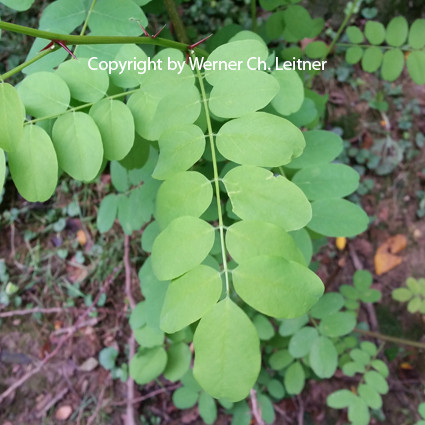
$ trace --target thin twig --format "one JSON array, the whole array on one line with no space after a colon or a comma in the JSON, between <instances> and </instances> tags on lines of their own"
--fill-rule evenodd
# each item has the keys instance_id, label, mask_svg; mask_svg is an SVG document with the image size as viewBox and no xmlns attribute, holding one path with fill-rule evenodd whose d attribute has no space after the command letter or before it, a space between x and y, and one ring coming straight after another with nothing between
<instances>
[{"instance_id":1,"label":"thin twig","mask_svg":"<svg viewBox=\"0 0 425 425\"><path fill-rule=\"evenodd\" d=\"M257 394L255 390L251 388L250 392L251 404L252 413L254 417L257 424L258 425L264 425L264 421L263 421L261 413L261 409L258 405L257 400Z\"/></svg>"},{"instance_id":2,"label":"thin twig","mask_svg":"<svg viewBox=\"0 0 425 425\"><path fill-rule=\"evenodd\" d=\"M35 308L19 310L8 311L6 312L0 313L0 318L4 318L16 316L26 315L36 313L48 314L55 313L60 313L64 311L65 310L71 310L75 308L75 307L66 308L64 307L53 307L51 308Z\"/></svg>"},{"instance_id":3,"label":"thin twig","mask_svg":"<svg viewBox=\"0 0 425 425\"><path fill-rule=\"evenodd\" d=\"M423 343L395 337L383 334L382 334L378 332L369 331L357 328L356 328L352 331L358 333L378 339L384 341L392 342L396 344L406 345L409 346L425 350L425 343Z\"/></svg>"},{"instance_id":4,"label":"thin twig","mask_svg":"<svg viewBox=\"0 0 425 425\"><path fill-rule=\"evenodd\" d=\"M104 394L106 389L106 385L104 386L103 386L99 394L98 401L95 409L93 413L89 418L87 421L86 425L90 425L94 422L97 417L101 407L102 407L102 403Z\"/></svg>"},{"instance_id":5,"label":"thin twig","mask_svg":"<svg viewBox=\"0 0 425 425\"><path fill-rule=\"evenodd\" d=\"M139 403L152 398L160 394L175 390L181 386L181 384L175 384L167 387L163 387L153 391L145 395L132 399L131 402L133 404ZM111 403L112 406L122 406L127 404L128 400L123 401Z\"/></svg>"},{"instance_id":6,"label":"thin twig","mask_svg":"<svg viewBox=\"0 0 425 425\"><path fill-rule=\"evenodd\" d=\"M136 304L131 292L131 274L130 251L130 237L127 235L125 235L124 240L124 256L125 278L125 287L126 295L128 299L130 306L132 310L135 308ZM133 402L134 396L134 381L130 375L127 380L127 391L126 414L126 425L135 425ZM135 341L133 332L132 331L129 340L129 359L131 360L135 354L136 349L135 345Z\"/></svg>"},{"instance_id":7,"label":"thin twig","mask_svg":"<svg viewBox=\"0 0 425 425\"><path fill-rule=\"evenodd\" d=\"M63 346L73 335L79 328L81 323L85 321L86 317L88 316L95 306L103 293L105 293L112 282L120 270L116 267L114 270L114 274L108 277L104 285L89 308L83 313L72 327L68 328L68 333L60 338L55 349L50 353L33 369L28 372L15 382L6 390L0 394L0 403L34 375L38 373L48 362L58 354Z\"/></svg>"},{"instance_id":8,"label":"thin twig","mask_svg":"<svg viewBox=\"0 0 425 425\"><path fill-rule=\"evenodd\" d=\"M69 388L65 388L62 390L52 399L43 407L41 411L36 414L36 418L40 418L46 415L49 410L60 400L69 392Z\"/></svg>"}]
</instances>

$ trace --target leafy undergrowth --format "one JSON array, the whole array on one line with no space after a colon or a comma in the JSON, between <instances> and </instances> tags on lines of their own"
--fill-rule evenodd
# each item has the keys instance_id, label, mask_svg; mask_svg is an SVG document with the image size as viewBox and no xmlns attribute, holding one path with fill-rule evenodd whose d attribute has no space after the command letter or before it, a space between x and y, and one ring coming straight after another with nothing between
<instances>
[{"instance_id":1,"label":"leafy undergrowth","mask_svg":"<svg viewBox=\"0 0 425 425\"><path fill-rule=\"evenodd\" d=\"M87 187L64 179L52 200L44 204L30 204L18 197L10 183L6 189L7 196L1 204L0 265L0 393L16 384L16 389L0 402L0 422L4 424L57 424L62 417L75 424L121 424L125 413L127 392L125 381L130 331L128 324L129 301L123 298L125 276L124 263L124 235L118 225L102 236L95 227L96 209L111 185L106 172L99 183ZM321 80L319 90L330 94L331 104L328 121L329 128L340 127L347 144L342 160L356 167L362 175L361 189L354 200L360 201L373 221L368 231L338 248L332 239L326 242L316 256L317 271L330 291L350 282L356 269L366 269L375 272L374 256L378 248L394 235L405 235L408 245L398 255L401 260L395 268L381 275L374 274L374 287L382 292L383 298L378 305L362 310L360 320L368 323L370 328L393 336L420 340L423 334L423 315L411 314L391 297L392 290L403 285L407 277L424 277L423 259L425 255L425 224L421 216L420 192L425 188L425 153L419 144L411 142L413 135L425 131L415 110L406 117L406 112L419 96L407 82L400 90L396 85L384 86L371 76L349 69L346 79L352 83ZM414 423L417 419L416 408L423 399L421 383L424 379L423 354L417 349L386 343L382 348L390 368L389 393L384 398L385 423L396 425ZM356 380L340 374L330 380L309 382L301 396L285 399L275 406L276 423L296 424L302 416L305 424L342 423L344 413L326 408L326 396L339 388L356 387ZM176 385L163 380L138 388L135 398L142 400L135 407L143 424L171 423L203 423L196 407L182 411L174 407L171 397ZM142 299L136 272L146 256L140 246L140 234L135 234L130 246L132 294L137 301ZM403 146L402 158L390 150L376 150L376 141L382 133ZM22 385L18 381L31 369L27 366L44 360L47 365ZM59 341L66 340L54 357L49 358L53 350L49 341ZM216 424L228 424L231 420L221 411ZM112 360L105 351L99 365L99 353L106 347L112 347ZM33 314L20 314L25 309L35 309ZM422 112L425 105L420 101L417 106ZM371 423L380 423L378 413ZM377 105L377 101L388 103L388 107ZM112 374L102 366L112 369Z\"/></svg>"}]
</instances>

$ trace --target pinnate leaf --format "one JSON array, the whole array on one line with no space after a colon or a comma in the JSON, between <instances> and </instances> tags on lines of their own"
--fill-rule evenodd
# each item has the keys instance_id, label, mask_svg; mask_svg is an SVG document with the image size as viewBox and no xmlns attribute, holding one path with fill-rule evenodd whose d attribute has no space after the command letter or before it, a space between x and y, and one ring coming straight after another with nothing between
<instances>
[{"instance_id":1,"label":"pinnate leaf","mask_svg":"<svg viewBox=\"0 0 425 425\"><path fill-rule=\"evenodd\" d=\"M273 167L286 164L301 154L305 146L305 141L302 132L288 120L263 112L255 112L237 119L231 120L222 126L217 135L216 141L219 152L226 158L237 163L245 165L252 165L268 167Z\"/></svg>"},{"instance_id":2,"label":"pinnate leaf","mask_svg":"<svg viewBox=\"0 0 425 425\"><path fill-rule=\"evenodd\" d=\"M100 133L94 121L89 115L82 112L71 112L63 115L58 118L53 126L52 135L53 142L58 158L59 166L76 180L89 181L95 178L99 171L103 160L103 147Z\"/></svg>"},{"instance_id":3,"label":"pinnate leaf","mask_svg":"<svg viewBox=\"0 0 425 425\"><path fill-rule=\"evenodd\" d=\"M173 279L187 272L201 263L207 256L213 245L215 236L213 227L206 222L198 218L188 216L184 216L175 219L159 234L154 243L152 249L152 266L155 274L159 280L168 280Z\"/></svg>"},{"instance_id":4,"label":"pinnate leaf","mask_svg":"<svg viewBox=\"0 0 425 425\"><path fill-rule=\"evenodd\" d=\"M24 129L21 142L16 149L8 153L8 161L11 174L14 182L20 194L26 199L31 202L43 202L49 199L53 194L56 187L58 176L58 163L55 151L51 140L48 134L40 127L33 125L27 125Z\"/></svg>"},{"instance_id":5,"label":"pinnate leaf","mask_svg":"<svg viewBox=\"0 0 425 425\"><path fill-rule=\"evenodd\" d=\"M277 318L294 318L307 312L317 301L323 292L323 285L319 277L306 267L280 257L266 256L253 257L250 261L238 266L233 272L233 281L236 292L246 303L262 313Z\"/></svg>"},{"instance_id":6,"label":"pinnate leaf","mask_svg":"<svg viewBox=\"0 0 425 425\"><path fill-rule=\"evenodd\" d=\"M281 176L274 177L271 172L262 168L247 166L240 166L233 169L226 174L223 180L232 203L234 213L243 219L250 220L263 220L281 226L285 231L296 230L304 226L310 221L311 215L310 205L306 197L298 187L285 178Z\"/></svg>"},{"instance_id":7,"label":"pinnate leaf","mask_svg":"<svg viewBox=\"0 0 425 425\"><path fill-rule=\"evenodd\" d=\"M201 319L196 330L193 341L195 350L194 376L204 390L214 397L226 399L233 402L241 400L246 397L256 380L259 372L261 359L259 347L259 340L255 327L243 311L234 303L228 297L217 304Z\"/></svg>"},{"instance_id":8,"label":"pinnate leaf","mask_svg":"<svg viewBox=\"0 0 425 425\"><path fill-rule=\"evenodd\" d=\"M168 333L173 333L180 330L201 318L209 309L213 307L220 297L222 290L222 282L219 272L208 266L203 265L199 265L182 276L171 282L167 290L163 306L162 306L160 323L161 329Z\"/></svg>"},{"instance_id":9,"label":"pinnate leaf","mask_svg":"<svg viewBox=\"0 0 425 425\"><path fill-rule=\"evenodd\" d=\"M23 131L23 126L25 110L16 90L13 86L7 83L0 83L0 148L4 149L7 152L11 151L17 148L21 142Z\"/></svg>"}]
</instances>

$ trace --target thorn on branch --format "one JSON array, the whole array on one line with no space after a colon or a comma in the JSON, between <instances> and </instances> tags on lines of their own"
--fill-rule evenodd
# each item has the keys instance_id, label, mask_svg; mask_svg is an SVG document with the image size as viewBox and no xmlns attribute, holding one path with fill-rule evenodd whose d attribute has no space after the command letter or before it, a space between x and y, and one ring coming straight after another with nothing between
<instances>
[{"instance_id":1,"label":"thorn on branch","mask_svg":"<svg viewBox=\"0 0 425 425\"><path fill-rule=\"evenodd\" d=\"M73 58L77 60L76 56L73 53L67 46L65 42L61 40L55 39L53 40L51 40L49 44L47 46L40 50L41 51L42 51L55 48L55 45L58 45L67 51Z\"/></svg>"}]
</instances>

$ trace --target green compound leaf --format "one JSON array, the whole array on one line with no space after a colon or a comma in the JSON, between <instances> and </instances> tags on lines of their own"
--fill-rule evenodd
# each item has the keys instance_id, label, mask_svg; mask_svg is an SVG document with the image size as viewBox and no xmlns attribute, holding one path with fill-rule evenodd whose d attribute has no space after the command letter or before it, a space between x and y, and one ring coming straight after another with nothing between
<instances>
[{"instance_id":1,"label":"green compound leaf","mask_svg":"<svg viewBox=\"0 0 425 425\"><path fill-rule=\"evenodd\" d=\"M129 196L123 194L119 197L118 206L118 219L121 226L125 234L131 235L133 231L133 212L132 203Z\"/></svg>"},{"instance_id":2,"label":"green compound leaf","mask_svg":"<svg viewBox=\"0 0 425 425\"><path fill-rule=\"evenodd\" d=\"M121 160L129 153L134 143L134 133L135 129L133 117L128 107L123 102L110 99L103 99L92 106L90 110L90 115L97 125L101 135L104 151L105 158L109 160Z\"/></svg>"},{"instance_id":3,"label":"green compound leaf","mask_svg":"<svg viewBox=\"0 0 425 425\"><path fill-rule=\"evenodd\" d=\"M279 84L273 76L264 72L260 71L241 70L236 73L224 73L217 76L215 80L213 88L210 94L209 103L209 107L212 113L219 117L226 118L236 118L256 111L264 107L269 104L279 91Z\"/></svg>"},{"instance_id":4,"label":"green compound leaf","mask_svg":"<svg viewBox=\"0 0 425 425\"><path fill-rule=\"evenodd\" d=\"M383 59L383 55L382 51L379 47L373 46L375 47L370 47L366 49L362 58L362 68L367 72L372 73L378 70L382 63Z\"/></svg>"},{"instance_id":5,"label":"green compound leaf","mask_svg":"<svg viewBox=\"0 0 425 425\"><path fill-rule=\"evenodd\" d=\"M204 390L214 397L235 402L245 398L254 384L260 371L261 359L258 336L255 327L244 312L228 298L227 298L217 304L201 319L195 332L193 343L195 351L194 376Z\"/></svg>"},{"instance_id":6,"label":"green compound leaf","mask_svg":"<svg viewBox=\"0 0 425 425\"><path fill-rule=\"evenodd\" d=\"M160 324L161 329L168 333L173 333L178 331L198 320L211 308L214 306L220 297L222 290L222 282L219 272L208 266L203 265L199 265L179 278L171 282L167 290L163 306L161 311Z\"/></svg>"},{"instance_id":7,"label":"green compound leaf","mask_svg":"<svg viewBox=\"0 0 425 425\"><path fill-rule=\"evenodd\" d=\"M291 237L294 239L296 245L303 255L305 260L305 264L309 265L313 254L313 248L312 241L309 234L305 228L303 228L296 231L290 232Z\"/></svg>"},{"instance_id":8,"label":"green compound leaf","mask_svg":"<svg viewBox=\"0 0 425 425\"><path fill-rule=\"evenodd\" d=\"M361 47L357 46L352 46L347 49L346 54L346 61L350 64L354 64L358 63L361 59L363 55L363 50Z\"/></svg>"},{"instance_id":9,"label":"green compound leaf","mask_svg":"<svg viewBox=\"0 0 425 425\"><path fill-rule=\"evenodd\" d=\"M286 167L295 169L318 166L328 163L335 159L341 152L343 148L343 143L341 137L332 132L323 130L314 130L303 133L305 138L306 146L301 156L292 160Z\"/></svg>"},{"instance_id":10,"label":"green compound leaf","mask_svg":"<svg viewBox=\"0 0 425 425\"><path fill-rule=\"evenodd\" d=\"M4 151L0 148L0 194L1 194L3 189L6 173L6 164Z\"/></svg>"},{"instance_id":11,"label":"green compound leaf","mask_svg":"<svg viewBox=\"0 0 425 425\"><path fill-rule=\"evenodd\" d=\"M253 319L253 322L257 330L260 340L269 340L274 336L275 332L274 328L271 322L264 316L260 314L256 314Z\"/></svg>"},{"instance_id":12,"label":"green compound leaf","mask_svg":"<svg viewBox=\"0 0 425 425\"><path fill-rule=\"evenodd\" d=\"M392 298L400 302L405 302L409 301L412 297L413 295L411 291L407 288L398 288L392 291Z\"/></svg>"},{"instance_id":13,"label":"green compound leaf","mask_svg":"<svg viewBox=\"0 0 425 425\"><path fill-rule=\"evenodd\" d=\"M299 317L291 319L283 319L279 327L279 334L282 336L288 336L292 335L296 332L306 324L308 323L309 319L308 315L304 315Z\"/></svg>"},{"instance_id":14,"label":"green compound leaf","mask_svg":"<svg viewBox=\"0 0 425 425\"><path fill-rule=\"evenodd\" d=\"M304 259L301 253L295 244L294 239L280 227L273 224L261 221L254 221L244 220L235 223L229 227L226 233L226 245L229 252L233 259L239 264L251 261L252 258L262 255L279 256L299 263L305 265Z\"/></svg>"},{"instance_id":15,"label":"green compound leaf","mask_svg":"<svg viewBox=\"0 0 425 425\"><path fill-rule=\"evenodd\" d=\"M372 387L369 385L364 384L360 384L358 388L358 393L360 397L370 408L375 409L380 409L382 406L382 398L378 392Z\"/></svg>"},{"instance_id":16,"label":"green compound leaf","mask_svg":"<svg viewBox=\"0 0 425 425\"><path fill-rule=\"evenodd\" d=\"M304 99L304 86L302 81L298 74L295 70L287 70L283 72L279 71L273 71L272 74L279 84L280 89L276 96L272 99L271 104L278 113L285 116L290 115L298 111L302 106Z\"/></svg>"},{"instance_id":17,"label":"green compound leaf","mask_svg":"<svg viewBox=\"0 0 425 425\"><path fill-rule=\"evenodd\" d=\"M406 62L408 71L412 79L416 84L420 85L425 84L425 51L414 51L409 54Z\"/></svg>"},{"instance_id":18,"label":"green compound leaf","mask_svg":"<svg viewBox=\"0 0 425 425\"><path fill-rule=\"evenodd\" d=\"M191 171L185 171L174 175L171 178L164 181L159 188L157 196L155 216L161 229L165 228L172 220L180 216L186 216L199 217L206 211L212 200L213 196L213 190L210 182L202 173Z\"/></svg>"},{"instance_id":19,"label":"green compound leaf","mask_svg":"<svg viewBox=\"0 0 425 425\"><path fill-rule=\"evenodd\" d=\"M112 347L106 347L100 351L99 356L99 362L101 366L108 370L112 370L115 366L115 363L118 356L118 351L116 348Z\"/></svg>"},{"instance_id":20,"label":"green compound leaf","mask_svg":"<svg viewBox=\"0 0 425 425\"><path fill-rule=\"evenodd\" d=\"M63 115L58 118L53 126L52 135L53 142L57 155L60 168L61 168L76 180L89 181L96 177L101 167L103 159L103 147L100 133L94 121L88 114L81 112L71 112Z\"/></svg>"},{"instance_id":21,"label":"green compound leaf","mask_svg":"<svg viewBox=\"0 0 425 425\"><path fill-rule=\"evenodd\" d=\"M130 375L138 385L143 385L157 378L165 369L167 361L167 355L165 350L161 345L156 347L141 350L131 359L129 367Z\"/></svg>"},{"instance_id":22,"label":"green compound leaf","mask_svg":"<svg viewBox=\"0 0 425 425\"><path fill-rule=\"evenodd\" d=\"M119 197L114 194L107 194L103 199L98 210L97 217L96 221L98 230L102 233L106 232L112 228L114 222L117 215Z\"/></svg>"},{"instance_id":23,"label":"green compound leaf","mask_svg":"<svg viewBox=\"0 0 425 425\"><path fill-rule=\"evenodd\" d=\"M282 36L285 25L285 13L282 11L277 11L270 15L266 22L266 33L270 39L278 39Z\"/></svg>"},{"instance_id":24,"label":"green compound leaf","mask_svg":"<svg viewBox=\"0 0 425 425\"><path fill-rule=\"evenodd\" d=\"M269 425L274 423L275 419L275 415L274 408L272 401L269 397L264 394L260 393L258 393L258 402L260 406L261 410L261 416L265 423ZM282 388L284 392L283 384Z\"/></svg>"},{"instance_id":25,"label":"green compound leaf","mask_svg":"<svg viewBox=\"0 0 425 425\"><path fill-rule=\"evenodd\" d=\"M217 408L216 403L212 397L206 392L201 392L199 399L198 404L199 413L204 422L209 425L215 422L217 418Z\"/></svg>"},{"instance_id":26,"label":"green compound leaf","mask_svg":"<svg viewBox=\"0 0 425 425\"><path fill-rule=\"evenodd\" d=\"M270 356L269 361L270 367L274 370L282 370L293 362L294 358L290 355L288 350L284 349L283 350L279 350L275 352Z\"/></svg>"},{"instance_id":27,"label":"green compound leaf","mask_svg":"<svg viewBox=\"0 0 425 425\"><path fill-rule=\"evenodd\" d=\"M284 30L283 35L286 41L291 42L297 42L305 38L312 38L316 37L323 27L323 19L312 19L308 11L303 6L293 5L284 10Z\"/></svg>"},{"instance_id":28,"label":"green compound leaf","mask_svg":"<svg viewBox=\"0 0 425 425\"><path fill-rule=\"evenodd\" d=\"M328 46L322 41L315 41L308 44L305 49L305 52L308 57L314 59L319 59L326 56L328 50Z\"/></svg>"},{"instance_id":29,"label":"green compound leaf","mask_svg":"<svg viewBox=\"0 0 425 425\"><path fill-rule=\"evenodd\" d=\"M331 237L338 237L343 236L350 237L361 233L368 228L369 219L365 212L358 206L344 199L328 199L326 200L319 200L312 203L313 218L308 224L308 228L320 234ZM346 220L348 216L350 219Z\"/></svg>"},{"instance_id":30,"label":"green compound leaf","mask_svg":"<svg viewBox=\"0 0 425 425\"><path fill-rule=\"evenodd\" d=\"M19 11L23 11L27 10L31 7L34 2L34 0L2 0L1 3L10 8Z\"/></svg>"},{"instance_id":31,"label":"green compound leaf","mask_svg":"<svg viewBox=\"0 0 425 425\"><path fill-rule=\"evenodd\" d=\"M350 391L346 389L342 389L335 392L331 394L327 397L327 405L332 408L336 409L340 409L348 407L354 402L355 402L356 396L355 394L354 394Z\"/></svg>"},{"instance_id":32,"label":"green compound leaf","mask_svg":"<svg viewBox=\"0 0 425 425\"><path fill-rule=\"evenodd\" d=\"M347 37L348 37L351 43L358 44L363 42L364 38L362 31L357 27L355 26L348 26L346 30Z\"/></svg>"},{"instance_id":33,"label":"green compound leaf","mask_svg":"<svg viewBox=\"0 0 425 425\"><path fill-rule=\"evenodd\" d=\"M330 292L323 295L315 305L311 308L310 315L314 318L319 319L323 319L323 318L339 311L344 305L345 301L343 296L339 293Z\"/></svg>"},{"instance_id":34,"label":"green compound leaf","mask_svg":"<svg viewBox=\"0 0 425 425\"><path fill-rule=\"evenodd\" d=\"M67 110L70 100L70 91L64 80L54 73L50 72L37 72L25 78L19 85L17 90L20 97L25 106L27 113L35 117L41 117L55 114L59 114Z\"/></svg>"},{"instance_id":35,"label":"green compound leaf","mask_svg":"<svg viewBox=\"0 0 425 425\"><path fill-rule=\"evenodd\" d=\"M348 418L352 423L352 425L368 425L370 422L370 413L368 407L364 401L360 398L356 396L348 407Z\"/></svg>"},{"instance_id":36,"label":"green compound leaf","mask_svg":"<svg viewBox=\"0 0 425 425\"><path fill-rule=\"evenodd\" d=\"M156 277L160 280L168 280L173 279L187 272L201 263L207 256L213 245L215 236L214 229L210 224L198 218L186 216L177 218L170 223L158 236L155 241L152 248L152 267Z\"/></svg>"},{"instance_id":37,"label":"green compound leaf","mask_svg":"<svg viewBox=\"0 0 425 425\"><path fill-rule=\"evenodd\" d=\"M367 39L371 44L375 45L379 45L383 43L385 39L386 33L385 27L382 23L374 21L367 21L366 25L365 26L365 35Z\"/></svg>"},{"instance_id":38,"label":"green compound leaf","mask_svg":"<svg viewBox=\"0 0 425 425\"><path fill-rule=\"evenodd\" d=\"M300 156L305 146L305 141L302 132L288 120L263 112L254 112L243 117L229 121L221 127L217 135L216 141L219 152L226 158L239 164L269 167L275 167L286 164L294 158Z\"/></svg>"},{"instance_id":39,"label":"green compound leaf","mask_svg":"<svg viewBox=\"0 0 425 425\"><path fill-rule=\"evenodd\" d=\"M317 301L323 293L323 284L318 276L304 266L280 257L265 256L253 257L249 262L239 265L233 272L233 281L236 293L248 304L263 314L278 318L294 318L307 312Z\"/></svg>"},{"instance_id":40,"label":"green compound leaf","mask_svg":"<svg viewBox=\"0 0 425 425\"><path fill-rule=\"evenodd\" d=\"M399 16L399 17L392 18L387 27L386 35L386 39L387 43L391 46L398 47L402 46L405 42L408 36L409 26L407 20L403 17Z\"/></svg>"},{"instance_id":41,"label":"green compound leaf","mask_svg":"<svg viewBox=\"0 0 425 425\"><path fill-rule=\"evenodd\" d=\"M209 71L205 70L205 77L208 83L212 84L213 86L222 79L225 74L232 76L233 79L238 78L240 71L249 70L248 65L248 60L251 58L257 58L262 61L266 61L268 54L268 49L264 42L262 42L255 40L240 40L224 44L215 49L208 57L210 63L223 61L223 63L239 62L239 71L226 70L217 70L219 69ZM253 67L257 65L257 61L253 62L251 61L249 66ZM254 71L249 71L256 74Z\"/></svg>"},{"instance_id":42,"label":"green compound leaf","mask_svg":"<svg viewBox=\"0 0 425 425\"><path fill-rule=\"evenodd\" d=\"M205 149L205 137L202 131L198 126L192 124L164 131L158 140L160 151L158 162L153 173L153 177L160 180L164 180L181 171L185 171L198 161L201 157Z\"/></svg>"},{"instance_id":43,"label":"green compound leaf","mask_svg":"<svg viewBox=\"0 0 425 425\"><path fill-rule=\"evenodd\" d=\"M119 68L111 73L110 77L113 84L118 87L127 88L133 88L139 86L142 78L144 69L142 65L138 65L130 64L123 70ZM134 61L137 63L146 64L148 58L145 52L141 48L136 45L122 45L118 51L114 59L115 61L124 63L130 60Z\"/></svg>"},{"instance_id":44,"label":"green compound leaf","mask_svg":"<svg viewBox=\"0 0 425 425\"><path fill-rule=\"evenodd\" d=\"M301 358L307 355L310 351L312 346L315 342L319 335L316 329L312 327L306 326L295 333L290 339L288 349L290 354L295 358Z\"/></svg>"},{"instance_id":45,"label":"green compound leaf","mask_svg":"<svg viewBox=\"0 0 425 425\"><path fill-rule=\"evenodd\" d=\"M184 386L177 389L173 394L172 399L175 406L179 409L187 409L193 407L196 403L198 399L199 393L191 388Z\"/></svg>"},{"instance_id":46,"label":"green compound leaf","mask_svg":"<svg viewBox=\"0 0 425 425\"><path fill-rule=\"evenodd\" d=\"M163 373L165 378L173 382L180 380L189 369L192 357L192 355L189 346L185 343L181 342L179 343L172 344L170 348L167 353L168 361L165 369Z\"/></svg>"},{"instance_id":47,"label":"green compound leaf","mask_svg":"<svg viewBox=\"0 0 425 425\"><path fill-rule=\"evenodd\" d=\"M139 345L140 345L144 348L150 348L158 346L162 346L164 343L164 334L161 330L156 327L150 327L149 325L145 325L140 328L133 331L135 339Z\"/></svg>"},{"instance_id":48,"label":"green compound leaf","mask_svg":"<svg viewBox=\"0 0 425 425\"><path fill-rule=\"evenodd\" d=\"M131 313L129 321L131 329L134 330L138 329L143 326L146 325L146 301L142 301L137 304Z\"/></svg>"},{"instance_id":49,"label":"green compound leaf","mask_svg":"<svg viewBox=\"0 0 425 425\"><path fill-rule=\"evenodd\" d=\"M163 96L158 95L154 96L142 88L142 90L132 95L128 102L128 106L132 112L135 121L136 131L140 136L148 140L158 140L164 131L168 130L174 127L180 127L187 124L194 124L200 113L201 107L198 90L193 86L179 85L179 89L171 90L171 94ZM163 76L164 74L157 72ZM161 79L165 82L165 78ZM180 84L177 80L176 84Z\"/></svg>"},{"instance_id":50,"label":"green compound leaf","mask_svg":"<svg viewBox=\"0 0 425 425\"><path fill-rule=\"evenodd\" d=\"M318 377L323 378L329 378L333 376L337 368L338 364L338 353L336 348L332 341L328 337L321 336L315 340L311 348L310 353L309 359L310 365L313 370Z\"/></svg>"},{"instance_id":51,"label":"green compound leaf","mask_svg":"<svg viewBox=\"0 0 425 425\"><path fill-rule=\"evenodd\" d=\"M284 384L286 389L289 394L293 394L295 395L300 394L304 387L305 383L305 373L301 363L297 361L290 365L286 371L284 378Z\"/></svg>"},{"instance_id":52,"label":"green compound leaf","mask_svg":"<svg viewBox=\"0 0 425 425\"><path fill-rule=\"evenodd\" d=\"M356 324L356 317L354 313L348 312L337 312L323 318L319 326L319 330L321 334L330 337L337 337L349 334L354 328Z\"/></svg>"},{"instance_id":53,"label":"green compound leaf","mask_svg":"<svg viewBox=\"0 0 425 425\"><path fill-rule=\"evenodd\" d=\"M418 19L413 22L413 23L410 28L409 36L408 41L409 45L414 49L422 49L425 45L425 19Z\"/></svg>"},{"instance_id":54,"label":"green compound leaf","mask_svg":"<svg viewBox=\"0 0 425 425\"><path fill-rule=\"evenodd\" d=\"M95 102L104 97L109 85L109 79L107 71L93 70L89 68L89 59L85 58L80 58L77 60L72 59L62 63L56 71L61 78L66 82L70 90L72 98L84 102ZM98 68L98 64L95 60L91 60L90 64L92 68Z\"/></svg>"},{"instance_id":55,"label":"green compound leaf","mask_svg":"<svg viewBox=\"0 0 425 425\"><path fill-rule=\"evenodd\" d=\"M25 110L17 91L14 87L7 83L0 83L0 148L4 149L6 152L10 152L18 147L21 141L23 133L23 124L25 116Z\"/></svg>"},{"instance_id":56,"label":"green compound leaf","mask_svg":"<svg viewBox=\"0 0 425 425\"><path fill-rule=\"evenodd\" d=\"M32 125L26 125L24 129L21 143L13 152L9 152L8 157L9 168L14 182L20 194L27 200L31 202L43 202L49 199L53 194L56 187L58 176L58 163L55 151L51 140L48 134L40 127Z\"/></svg>"},{"instance_id":57,"label":"green compound leaf","mask_svg":"<svg viewBox=\"0 0 425 425\"><path fill-rule=\"evenodd\" d=\"M285 393L285 390L283 385L280 381L276 379L273 379L268 382L267 386L267 390L271 396L275 398L276 399L280 400L284 397Z\"/></svg>"},{"instance_id":58,"label":"green compound leaf","mask_svg":"<svg viewBox=\"0 0 425 425\"><path fill-rule=\"evenodd\" d=\"M358 291L363 292L369 290L370 287L373 281L373 278L370 272L366 270L357 270L354 274L353 279L354 287L358 289Z\"/></svg>"},{"instance_id":59,"label":"green compound leaf","mask_svg":"<svg viewBox=\"0 0 425 425\"><path fill-rule=\"evenodd\" d=\"M120 0L118 4L115 0L103 0L96 4L90 16L89 27L93 32L97 32L98 34L119 35L129 35L136 36L142 33L140 26L135 21L131 21L129 18L140 21L143 26L147 26L148 22L146 17L142 10L134 1L128 0Z\"/></svg>"},{"instance_id":60,"label":"green compound leaf","mask_svg":"<svg viewBox=\"0 0 425 425\"><path fill-rule=\"evenodd\" d=\"M316 167L311 167L302 169L296 173L292 179L292 182L302 189L308 199L315 200L344 197L352 193L357 189L359 182L359 173L352 168L343 164L329 164Z\"/></svg>"},{"instance_id":61,"label":"green compound leaf","mask_svg":"<svg viewBox=\"0 0 425 425\"><path fill-rule=\"evenodd\" d=\"M119 192L126 192L130 189L129 174L127 169L123 167L120 163L116 161L112 161L110 164L110 171L111 181L114 188Z\"/></svg>"},{"instance_id":62,"label":"green compound leaf","mask_svg":"<svg viewBox=\"0 0 425 425\"><path fill-rule=\"evenodd\" d=\"M89 3L85 0L58 0L47 5L42 14L40 20L39 29L42 30L66 34L70 34L75 29L82 24L87 15ZM52 53L24 69L24 74L30 74L39 71L50 71L65 60L68 55L64 48ZM40 50L46 46L46 39L37 38L31 48L26 59L27 61L38 54Z\"/></svg>"},{"instance_id":63,"label":"green compound leaf","mask_svg":"<svg viewBox=\"0 0 425 425\"><path fill-rule=\"evenodd\" d=\"M350 355L350 357L357 363L363 364L365 366L369 364L371 359L370 355L367 352L357 348L351 350Z\"/></svg>"},{"instance_id":64,"label":"green compound leaf","mask_svg":"<svg viewBox=\"0 0 425 425\"><path fill-rule=\"evenodd\" d=\"M294 184L285 178L281 176L274 177L271 172L262 168L247 166L239 166L228 172L223 179L225 185L233 207L233 212L241 218L248 220L259 220L273 223L281 227L287 231L296 230L305 226L311 220L311 211L309 202L301 190Z\"/></svg>"},{"instance_id":65,"label":"green compound leaf","mask_svg":"<svg viewBox=\"0 0 425 425\"><path fill-rule=\"evenodd\" d=\"M404 56L403 52L399 49L392 49L387 51L386 51L383 57L382 69L381 70L382 78L387 81L391 82L397 79L401 74L403 70L404 66Z\"/></svg>"}]
</instances>

